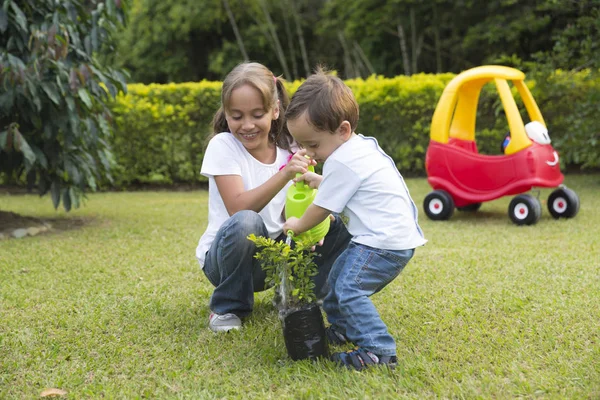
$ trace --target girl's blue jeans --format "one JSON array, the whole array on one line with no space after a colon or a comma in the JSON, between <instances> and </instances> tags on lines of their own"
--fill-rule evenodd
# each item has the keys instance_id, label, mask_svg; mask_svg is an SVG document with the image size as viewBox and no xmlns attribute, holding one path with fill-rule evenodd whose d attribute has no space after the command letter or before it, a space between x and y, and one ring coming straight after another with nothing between
<instances>
[{"instance_id":1,"label":"girl's blue jeans","mask_svg":"<svg viewBox=\"0 0 600 400\"><path fill-rule=\"evenodd\" d=\"M245 210L236 213L225 222L218 231L210 249L207 253L203 270L206 276L215 288L210 301L210 309L217 314L233 313L240 317L244 317L252 312L254 301L254 292L259 292L265 290L265 274L261 267L260 262L253 257L257 250L253 242L246 238L251 234L267 237L268 233L263 221L259 214L253 211ZM324 298L328 291L327 277L334 262L347 247L351 237L340 218L336 216L335 221L331 222L329 232L325 238L323 246L316 246L318 255L314 260L319 267L319 272L313 279L315 286L315 293L318 298ZM285 240L283 233L277 240Z\"/></svg>"},{"instance_id":2,"label":"girl's blue jeans","mask_svg":"<svg viewBox=\"0 0 600 400\"><path fill-rule=\"evenodd\" d=\"M414 249L406 250L382 250L351 242L346 249L335 262L329 275L328 282L331 289L324 300L323 308L334 330L345 335L348 339L357 345L375 354L389 356L396 355L396 345L394 340L369 297L381 290L400 274L414 253Z\"/></svg>"}]
</instances>

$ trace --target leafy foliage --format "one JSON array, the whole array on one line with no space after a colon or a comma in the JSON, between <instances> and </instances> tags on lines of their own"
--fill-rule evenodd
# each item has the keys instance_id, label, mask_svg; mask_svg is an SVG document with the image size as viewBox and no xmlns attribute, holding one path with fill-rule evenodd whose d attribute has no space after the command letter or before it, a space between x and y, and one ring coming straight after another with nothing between
<instances>
[{"instance_id":1,"label":"leafy foliage","mask_svg":"<svg viewBox=\"0 0 600 400\"><path fill-rule=\"evenodd\" d=\"M117 63L131 69L135 82L156 83L194 81L203 79L220 80L236 64L247 58L267 64L277 75L284 74L288 81L305 77L316 64L323 63L339 71L344 78L367 77L374 73L388 77L426 72L458 72L477 65L499 63L517 66L531 61L556 62L552 69L573 69L589 65L590 55L599 54L600 32L598 26L600 5L597 0L492 0L483 2L471 0L326 0L134 0L129 28L119 41ZM231 9L233 23L228 19L225 5ZM234 26L240 31L236 38ZM306 46L303 58L302 44Z\"/></svg>"},{"instance_id":2,"label":"leafy foliage","mask_svg":"<svg viewBox=\"0 0 600 400\"><path fill-rule=\"evenodd\" d=\"M219 43L225 16L219 7L219 0L133 0L127 28L118 39L118 57L114 59L115 64L134 71L134 79L138 82L153 83L166 83L174 81L195 81L207 76L208 56Z\"/></svg>"},{"instance_id":3,"label":"leafy foliage","mask_svg":"<svg viewBox=\"0 0 600 400\"><path fill-rule=\"evenodd\" d=\"M204 145L210 130L210 121L219 104L220 82L201 82L194 83L159 85L129 84L129 94L120 94L110 106L114 117L116 128L111 140L116 164L114 184L118 187L125 187L132 183L142 182L161 183L206 181L204 177L198 174L202 161ZM453 74L418 74L410 77L402 76L392 78L374 77L346 81L356 95L361 114L357 132L376 137L384 150L392 157L403 174L424 174L424 157L429 141L431 119L440 96ZM599 153L598 120L595 115L600 94L600 79L589 71L576 73L564 72L547 75L531 75L532 80L527 81L547 123L554 146L560 154L563 167L600 167ZM500 154L500 145L509 128L495 85L490 83L485 85L479 100L476 129L478 151L484 154ZM288 92L294 93L302 81L287 83ZM517 105L522 103L514 89Z\"/></svg>"},{"instance_id":4,"label":"leafy foliage","mask_svg":"<svg viewBox=\"0 0 600 400\"><path fill-rule=\"evenodd\" d=\"M111 142L113 146L116 164L114 172L116 186L126 186L131 183L158 183L193 182L206 179L199 175L202 160L204 144L212 117L219 106L221 82L203 82L197 83L158 85L147 85L135 84L129 85L127 94L120 94L111 104L116 130Z\"/></svg>"},{"instance_id":5,"label":"leafy foliage","mask_svg":"<svg viewBox=\"0 0 600 400\"><path fill-rule=\"evenodd\" d=\"M78 206L86 188L95 190L100 179L109 178L112 156L109 146L110 128L110 111L106 103L120 91L126 91L125 76L120 71L101 65L96 55L102 47L111 48L111 36L124 21L126 2L121 0L91 1L70 0L66 1L2 0L0 10L0 169L7 179L18 180L25 176L30 188L37 185L40 196L50 192L55 209L61 202L67 211Z\"/></svg>"},{"instance_id":6,"label":"leafy foliage","mask_svg":"<svg viewBox=\"0 0 600 400\"><path fill-rule=\"evenodd\" d=\"M539 93L538 98L545 105L544 114L549 116L549 128L554 147L560 149L561 159L566 160L567 164L576 165L585 168L600 168L600 120L597 116L600 102L600 73L586 70L576 74L558 70L545 79L539 79L534 92ZM565 101L566 97L570 101Z\"/></svg>"},{"instance_id":7,"label":"leafy foliage","mask_svg":"<svg viewBox=\"0 0 600 400\"><path fill-rule=\"evenodd\" d=\"M286 298L289 308L296 308L316 301L314 290L315 285L311 278L316 275L318 267L313 260L316 254L310 250L313 244L297 241L294 248L285 243L276 241L270 238L260 237L252 234L247 237L260 249L254 257L261 262L262 269L267 273L265 283L267 287L275 286L286 293L279 293Z\"/></svg>"}]
</instances>

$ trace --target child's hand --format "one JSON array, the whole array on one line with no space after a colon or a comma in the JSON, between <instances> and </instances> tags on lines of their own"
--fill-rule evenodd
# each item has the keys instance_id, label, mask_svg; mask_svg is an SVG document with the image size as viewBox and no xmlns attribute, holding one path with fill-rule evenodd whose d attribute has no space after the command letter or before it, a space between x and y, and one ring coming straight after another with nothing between
<instances>
[{"instance_id":1,"label":"child's hand","mask_svg":"<svg viewBox=\"0 0 600 400\"><path fill-rule=\"evenodd\" d=\"M289 180L295 179L296 173L305 174L308 170L308 165L316 165L316 161L312 159L306 157L306 149L302 149L295 153L282 170L287 174Z\"/></svg>"},{"instance_id":2,"label":"child's hand","mask_svg":"<svg viewBox=\"0 0 600 400\"><path fill-rule=\"evenodd\" d=\"M302 233L298 231L298 225L299 219L295 217L291 217L287 219L287 220L284 224L283 228L283 232L287 234L287 232L291 230L294 234L300 233Z\"/></svg>"},{"instance_id":3,"label":"child's hand","mask_svg":"<svg viewBox=\"0 0 600 400\"><path fill-rule=\"evenodd\" d=\"M312 172L309 171L298 177L292 180L296 183L300 181L304 181L310 188L314 189L318 189L319 186L323 178L322 176L316 173Z\"/></svg>"}]
</instances>

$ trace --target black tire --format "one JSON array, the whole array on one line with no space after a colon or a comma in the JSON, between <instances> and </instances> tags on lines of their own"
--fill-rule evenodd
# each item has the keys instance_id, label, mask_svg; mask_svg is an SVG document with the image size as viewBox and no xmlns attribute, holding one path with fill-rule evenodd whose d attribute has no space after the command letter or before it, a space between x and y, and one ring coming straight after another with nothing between
<instances>
[{"instance_id":1,"label":"black tire","mask_svg":"<svg viewBox=\"0 0 600 400\"><path fill-rule=\"evenodd\" d=\"M539 200L533 196L528 194L522 194L514 197L509 206L508 211L511 221L517 225L533 225L541 218L541 205Z\"/></svg>"},{"instance_id":2,"label":"black tire","mask_svg":"<svg viewBox=\"0 0 600 400\"><path fill-rule=\"evenodd\" d=\"M457 207L457 210L463 212L475 212L479 210L482 204L483 203L473 203L466 206L461 207Z\"/></svg>"},{"instance_id":3,"label":"black tire","mask_svg":"<svg viewBox=\"0 0 600 400\"><path fill-rule=\"evenodd\" d=\"M423 207L426 214L431 220L448 220L453 215L454 209L454 202L450 194L443 190L435 190L426 196L423 203Z\"/></svg>"},{"instance_id":4,"label":"black tire","mask_svg":"<svg viewBox=\"0 0 600 400\"><path fill-rule=\"evenodd\" d=\"M580 207L580 203L578 195L572 190L564 187L555 190L549 195L547 205L549 211L553 218L557 219L560 218L572 218L576 216Z\"/></svg>"}]
</instances>

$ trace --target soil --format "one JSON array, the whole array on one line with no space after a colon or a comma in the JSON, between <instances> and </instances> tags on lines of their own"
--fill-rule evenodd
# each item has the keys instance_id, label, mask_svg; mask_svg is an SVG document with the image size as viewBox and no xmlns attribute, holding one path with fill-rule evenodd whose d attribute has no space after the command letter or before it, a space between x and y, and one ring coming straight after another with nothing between
<instances>
[{"instance_id":1,"label":"soil","mask_svg":"<svg viewBox=\"0 0 600 400\"><path fill-rule=\"evenodd\" d=\"M57 218L41 219L33 217L21 215L12 212L0 211L0 233L3 233L5 239L13 239L11 233L16 229L27 229L33 227L41 229L37 234L46 234L51 232L71 230L80 228L91 222L91 219L79 218Z\"/></svg>"},{"instance_id":2,"label":"soil","mask_svg":"<svg viewBox=\"0 0 600 400\"><path fill-rule=\"evenodd\" d=\"M45 221L36 218L24 216L14 213L10 212L0 211L0 231L11 231L15 229L23 228L27 228L33 226L43 226Z\"/></svg>"}]
</instances>

